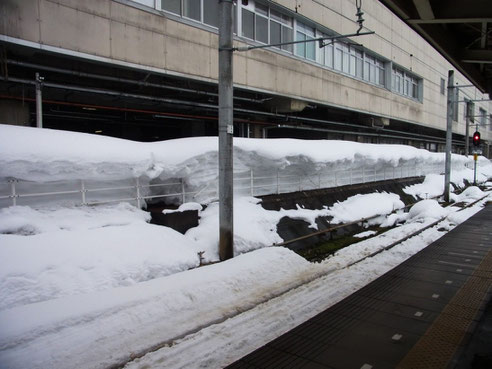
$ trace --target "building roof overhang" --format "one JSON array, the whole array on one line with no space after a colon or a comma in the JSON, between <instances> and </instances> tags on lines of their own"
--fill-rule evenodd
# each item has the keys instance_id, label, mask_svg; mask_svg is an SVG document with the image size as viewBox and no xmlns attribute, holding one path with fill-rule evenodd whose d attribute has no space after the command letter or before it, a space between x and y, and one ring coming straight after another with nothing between
<instances>
[{"instance_id":1,"label":"building roof overhang","mask_svg":"<svg viewBox=\"0 0 492 369\"><path fill-rule=\"evenodd\" d=\"M379 0L409 26L418 33L436 49L458 70L470 80L478 89L492 97L492 4L490 0L469 0L465 1L459 0Z\"/></svg>"}]
</instances>

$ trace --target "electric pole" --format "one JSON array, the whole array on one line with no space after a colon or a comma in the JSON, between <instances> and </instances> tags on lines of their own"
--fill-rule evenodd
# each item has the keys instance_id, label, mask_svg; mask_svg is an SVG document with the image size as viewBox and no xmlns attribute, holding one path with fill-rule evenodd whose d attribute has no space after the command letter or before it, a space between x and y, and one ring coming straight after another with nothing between
<instances>
[{"instance_id":1,"label":"electric pole","mask_svg":"<svg viewBox=\"0 0 492 369\"><path fill-rule=\"evenodd\" d=\"M450 198L450 185L451 163L452 136L452 126L453 112L455 107L454 100L454 94L455 96L454 87L454 70L449 70L448 75L447 100L447 120L446 143L445 166L444 202L449 202Z\"/></svg>"},{"instance_id":2,"label":"electric pole","mask_svg":"<svg viewBox=\"0 0 492 369\"><path fill-rule=\"evenodd\" d=\"M233 240L234 236L233 231L233 70L232 66L233 50L233 0L219 0L219 68L218 81L219 103L219 122L218 126L219 136L219 254L220 260L225 260L233 257Z\"/></svg>"}]
</instances>

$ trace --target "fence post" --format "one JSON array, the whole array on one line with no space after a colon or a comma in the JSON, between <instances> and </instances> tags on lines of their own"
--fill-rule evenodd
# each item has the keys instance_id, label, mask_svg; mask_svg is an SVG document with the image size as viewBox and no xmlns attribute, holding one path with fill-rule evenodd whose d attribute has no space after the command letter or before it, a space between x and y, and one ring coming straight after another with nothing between
<instances>
[{"instance_id":1,"label":"fence post","mask_svg":"<svg viewBox=\"0 0 492 369\"><path fill-rule=\"evenodd\" d=\"M276 178L277 194L279 194L280 193L279 188L279 171L277 168Z\"/></svg>"},{"instance_id":2,"label":"fence post","mask_svg":"<svg viewBox=\"0 0 492 369\"><path fill-rule=\"evenodd\" d=\"M87 201L86 203L86 196L85 181L83 180L81 180L81 189L82 201L82 205L86 205Z\"/></svg>"},{"instance_id":3,"label":"fence post","mask_svg":"<svg viewBox=\"0 0 492 369\"><path fill-rule=\"evenodd\" d=\"M185 195L186 197L185 190L185 185L184 178L181 178L181 185L182 199L182 203L183 205L186 201Z\"/></svg>"},{"instance_id":4,"label":"fence post","mask_svg":"<svg viewBox=\"0 0 492 369\"><path fill-rule=\"evenodd\" d=\"M15 184L16 180L14 179L15 180L10 180L11 194L13 206L16 206L16 199L17 197Z\"/></svg>"},{"instance_id":5,"label":"fence post","mask_svg":"<svg viewBox=\"0 0 492 369\"><path fill-rule=\"evenodd\" d=\"M253 169L251 169L250 172L250 194L253 198L254 194L254 178Z\"/></svg>"},{"instance_id":6,"label":"fence post","mask_svg":"<svg viewBox=\"0 0 492 369\"><path fill-rule=\"evenodd\" d=\"M140 210L141 206L140 191L140 182L138 176L136 179L136 196L137 206Z\"/></svg>"}]
</instances>

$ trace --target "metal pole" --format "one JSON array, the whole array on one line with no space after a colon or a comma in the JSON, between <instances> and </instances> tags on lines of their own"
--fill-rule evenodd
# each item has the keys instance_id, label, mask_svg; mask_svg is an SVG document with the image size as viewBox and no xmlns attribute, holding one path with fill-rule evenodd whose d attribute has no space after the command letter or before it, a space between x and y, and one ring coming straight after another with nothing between
<instances>
[{"instance_id":1,"label":"metal pole","mask_svg":"<svg viewBox=\"0 0 492 369\"><path fill-rule=\"evenodd\" d=\"M220 260L225 260L233 257L233 64L232 60L233 54L233 0L219 0L219 79L218 83L219 101L219 124L218 128L219 132L219 254Z\"/></svg>"},{"instance_id":2,"label":"metal pole","mask_svg":"<svg viewBox=\"0 0 492 369\"><path fill-rule=\"evenodd\" d=\"M37 127L39 128L43 128L42 115L42 85L44 78L39 75L39 73L35 73L35 77L36 105L36 119Z\"/></svg>"},{"instance_id":3,"label":"metal pole","mask_svg":"<svg viewBox=\"0 0 492 369\"><path fill-rule=\"evenodd\" d=\"M471 119L473 103L467 102L466 107L466 123L465 142L465 156L468 157L469 153L469 127Z\"/></svg>"},{"instance_id":4,"label":"metal pole","mask_svg":"<svg viewBox=\"0 0 492 369\"><path fill-rule=\"evenodd\" d=\"M450 188L451 161L452 135L452 123L454 103L454 70L449 70L448 75L447 103L447 123L446 142L445 165L445 172L444 195L444 201L449 202L450 198L449 194Z\"/></svg>"},{"instance_id":5,"label":"metal pole","mask_svg":"<svg viewBox=\"0 0 492 369\"><path fill-rule=\"evenodd\" d=\"M476 154L474 154L474 181L473 183L476 187L477 183L477 161L478 155Z\"/></svg>"}]
</instances>

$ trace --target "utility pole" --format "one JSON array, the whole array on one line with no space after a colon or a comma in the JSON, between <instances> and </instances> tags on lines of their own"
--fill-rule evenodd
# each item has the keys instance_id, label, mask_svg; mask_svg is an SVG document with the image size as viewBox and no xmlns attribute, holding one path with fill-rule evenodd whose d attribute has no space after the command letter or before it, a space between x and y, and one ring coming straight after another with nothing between
<instances>
[{"instance_id":1,"label":"utility pole","mask_svg":"<svg viewBox=\"0 0 492 369\"><path fill-rule=\"evenodd\" d=\"M465 140L465 156L468 157L469 153L469 127L471 119L471 116L473 116L472 109L473 105L471 102L467 102L466 105L466 121Z\"/></svg>"},{"instance_id":2,"label":"utility pole","mask_svg":"<svg viewBox=\"0 0 492 369\"><path fill-rule=\"evenodd\" d=\"M454 88L454 70L449 70L448 75L447 98L447 122L446 143L445 166L445 173L444 196L444 201L449 203L450 197L450 185L451 163L452 134L452 124L454 105L454 94L455 96Z\"/></svg>"},{"instance_id":3,"label":"utility pole","mask_svg":"<svg viewBox=\"0 0 492 369\"><path fill-rule=\"evenodd\" d=\"M39 73L35 73L35 83L36 111L36 124L38 128L43 128L42 115L42 85L44 78L39 75Z\"/></svg>"},{"instance_id":4,"label":"utility pole","mask_svg":"<svg viewBox=\"0 0 492 369\"><path fill-rule=\"evenodd\" d=\"M219 136L219 254L220 260L225 260L233 257L233 240L234 236L233 231L233 70L232 66L233 50L233 0L219 0L219 73L218 77L219 107L219 122L218 126Z\"/></svg>"}]
</instances>

